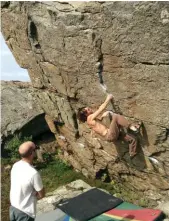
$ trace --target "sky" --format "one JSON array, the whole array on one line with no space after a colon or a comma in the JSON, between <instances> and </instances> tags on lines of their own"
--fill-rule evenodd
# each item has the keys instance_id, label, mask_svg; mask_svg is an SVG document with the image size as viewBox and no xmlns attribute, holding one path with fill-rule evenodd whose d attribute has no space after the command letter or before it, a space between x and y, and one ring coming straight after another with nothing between
<instances>
[{"instance_id":1,"label":"sky","mask_svg":"<svg viewBox=\"0 0 169 221\"><path fill-rule=\"evenodd\" d=\"M12 81L10 80L28 81L30 82L30 79L27 70L22 68L17 64L13 55L12 54L12 53L5 42L5 41L1 33L0 34L0 51L1 63L0 67L1 75L1 80Z\"/></svg>"}]
</instances>

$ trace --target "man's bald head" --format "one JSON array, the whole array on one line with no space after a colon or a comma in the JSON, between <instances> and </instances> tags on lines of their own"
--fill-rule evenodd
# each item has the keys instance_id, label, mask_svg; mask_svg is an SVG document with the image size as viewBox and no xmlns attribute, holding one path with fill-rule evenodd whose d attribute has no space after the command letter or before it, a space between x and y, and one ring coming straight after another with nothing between
<instances>
[{"instance_id":1,"label":"man's bald head","mask_svg":"<svg viewBox=\"0 0 169 221\"><path fill-rule=\"evenodd\" d=\"M36 147L34 143L30 141L26 141L28 142L24 142L24 143L20 145L19 149L19 153L21 157L25 158L30 156L32 153L32 151L34 151Z\"/></svg>"}]
</instances>

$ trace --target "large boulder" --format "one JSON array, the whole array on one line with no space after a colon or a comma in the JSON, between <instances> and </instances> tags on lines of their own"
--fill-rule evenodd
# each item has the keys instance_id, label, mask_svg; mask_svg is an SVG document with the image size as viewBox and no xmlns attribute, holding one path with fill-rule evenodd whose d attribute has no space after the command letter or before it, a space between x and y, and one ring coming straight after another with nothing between
<instances>
[{"instance_id":1,"label":"large boulder","mask_svg":"<svg viewBox=\"0 0 169 221\"><path fill-rule=\"evenodd\" d=\"M3 140L17 133L20 133L24 136L31 136L35 137L49 130L48 126L44 118L44 112L40 106L38 105L34 96L34 89L31 85L30 83L22 82L9 82L1 81L1 112L2 116L1 121L1 133Z\"/></svg>"},{"instance_id":2,"label":"large boulder","mask_svg":"<svg viewBox=\"0 0 169 221\"><path fill-rule=\"evenodd\" d=\"M166 196L169 186L169 116L168 112L169 106L168 96L169 92L169 64L168 60L169 54L169 2L106 2L10 2L2 4L2 33L18 64L22 67L28 69L33 87L37 88L35 95L39 104L46 114L46 120L61 147L60 157L72 164L75 169L90 177L108 177L124 184L128 188L142 192L149 197L149 191ZM114 144L103 141L98 138L93 138L87 125L79 123L76 117L77 110L84 106L98 107L104 100L107 92L113 93L116 101L109 108L126 116L130 120L141 120L144 124L142 134L139 138L138 154L131 160L129 156L127 143L120 140ZM115 156L118 152L121 160L117 162Z\"/></svg>"}]
</instances>

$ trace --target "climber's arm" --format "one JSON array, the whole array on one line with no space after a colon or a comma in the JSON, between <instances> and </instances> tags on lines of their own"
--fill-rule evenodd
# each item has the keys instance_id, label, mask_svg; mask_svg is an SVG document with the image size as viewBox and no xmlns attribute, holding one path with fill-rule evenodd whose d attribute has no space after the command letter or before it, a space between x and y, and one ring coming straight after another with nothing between
<instances>
[{"instance_id":1,"label":"climber's arm","mask_svg":"<svg viewBox=\"0 0 169 221\"><path fill-rule=\"evenodd\" d=\"M105 109L107 106L110 100L113 99L113 95L112 94L108 94L107 98L106 99L103 104L99 107L97 111L96 111L92 114L90 116L90 121L92 121L96 119L103 110L105 110Z\"/></svg>"}]
</instances>

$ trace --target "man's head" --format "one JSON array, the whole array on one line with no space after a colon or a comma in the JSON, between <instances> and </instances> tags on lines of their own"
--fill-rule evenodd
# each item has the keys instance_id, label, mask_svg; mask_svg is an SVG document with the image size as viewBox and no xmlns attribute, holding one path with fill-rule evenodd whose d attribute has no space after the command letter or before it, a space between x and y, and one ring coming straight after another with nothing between
<instances>
[{"instance_id":1,"label":"man's head","mask_svg":"<svg viewBox=\"0 0 169 221\"><path fill-rule=\"evenodd\" d=\"M86 120L87 122L87 117L93 113L92 109L88 107L86 107L81 109L80 109L77 116L80 121L84 123Z\"/></svg>"},{"instance_id":2,"label":"man's head","mask_svg":"<svg viewBox=\"0 0 169 221\"><path fill-rule=\"evenodd\" d=\"M33 142L29 141L27 141L20 145L19 149L19 153L21 157L26 159L33 160L33 159L36 155L35 150L36 152L37 147L36 146Z\"/></svg>"}]
</instances>

